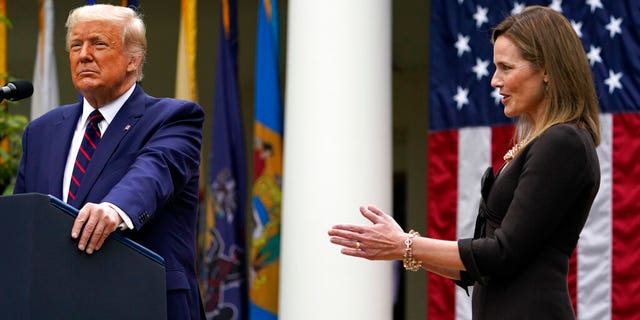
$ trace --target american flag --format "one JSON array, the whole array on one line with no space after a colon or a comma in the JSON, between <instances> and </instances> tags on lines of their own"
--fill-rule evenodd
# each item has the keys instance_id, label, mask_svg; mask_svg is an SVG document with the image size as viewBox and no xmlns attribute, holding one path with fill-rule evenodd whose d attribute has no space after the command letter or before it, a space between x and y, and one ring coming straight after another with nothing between
<instances>
[{"instance_id":1,"label":"american flag","mask_svg":"<svg viewBox=\"0 0 640 320\"><path fill-rule=\"evenodd\" d=\"M640 165L635 164L640 158L640 26L640 0L511 1L499 0L435 0L431 2L429 127L428 146L428 235L442 240L472 237L480 194L480 179L484 169L490 165L497 167L502 163L502 156L509 148L514 122L504 116L498 92L489 85L494 69L490 37L492 29L508 15L519 12L527 5L548 6L566 16L583 43L586 55L592 67L596 89L600 100L602 141L598 149L601 168L601 186L571 262L569 286L578 319L640 319L640 272L636 271L640 260L637 250L640 246ZM434 275L428 275L428 319L471 319L470 298L450 281Z\"/></svg>"}]
</instances>

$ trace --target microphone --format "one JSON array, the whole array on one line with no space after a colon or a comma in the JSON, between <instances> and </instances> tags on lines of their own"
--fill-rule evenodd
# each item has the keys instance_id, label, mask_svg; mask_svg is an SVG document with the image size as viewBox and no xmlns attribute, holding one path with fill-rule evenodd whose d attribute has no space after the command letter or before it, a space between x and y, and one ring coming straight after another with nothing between
<instances>
[{"instance_id":1,"label":"microphone","mask_svg":"<svg viewBox=\"0 0 640 320\"><path fill-rule=\"evenodd\" d=\"M0 100L5 99L12 101L16 101L22 99L30 97L33 93L33 86L31 82L23 80L17 80L8 83L4 86L0 87Z\"/></svg>"}]
</instances>

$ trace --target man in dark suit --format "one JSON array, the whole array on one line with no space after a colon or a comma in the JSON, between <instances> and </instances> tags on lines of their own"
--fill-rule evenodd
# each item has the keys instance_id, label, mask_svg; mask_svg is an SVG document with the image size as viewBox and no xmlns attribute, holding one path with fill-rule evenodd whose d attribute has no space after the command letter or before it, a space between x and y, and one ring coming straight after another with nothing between
<instances>
[{"instance_id":1,"label":"man in dark suit","mask_svg":"<svg viewBox=\"0 0 640 320\"><path fill-rule=\"evenodd\" d=\"M67 45L73 84L84 98L82 102L59 107L32 121L25 130L23 141L23 155L16 182L15 193L35 192L49 194L60 198L80 210L71 230L71 236L78 240L78 249L90 254L100 249L108 235L119 228L129 237L159 254L165 259L167 276L168 315L170 319L199 319L201 307L195 268L195 248L201 132L204 115L202 109L193 102L165 98L159 99L147 95L139 84L146 51L145 27L140 17L130 8L107 5L83 6L71 12L67 21Z\"/></svg>"}]
</instances>

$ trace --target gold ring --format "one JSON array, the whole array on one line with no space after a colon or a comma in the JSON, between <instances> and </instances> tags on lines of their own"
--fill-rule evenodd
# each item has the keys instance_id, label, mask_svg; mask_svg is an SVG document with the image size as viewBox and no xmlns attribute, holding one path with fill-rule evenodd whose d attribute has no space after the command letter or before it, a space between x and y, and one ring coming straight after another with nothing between
<instances>
[{"instance_id":1,"label":"gold ring","mask_svg":"<svg viewBox=\"0 0 640 320\"><path fill-rule=\"evenodd\" d=\"M360 242L358 241L356 241L356 245L355 248L356 250L360 250Z\"/></svg>"}]
</instances>

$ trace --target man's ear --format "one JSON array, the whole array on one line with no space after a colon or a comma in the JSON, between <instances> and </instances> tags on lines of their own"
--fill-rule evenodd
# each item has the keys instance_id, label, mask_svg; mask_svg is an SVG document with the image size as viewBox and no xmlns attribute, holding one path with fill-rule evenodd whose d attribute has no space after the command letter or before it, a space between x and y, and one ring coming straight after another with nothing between
<instances>
[{"instance_id":1,"label":"man's ear","mask_svg":"<svg viewBox=\"0 0 640 320\"><path fill-rule=\"evenodd\" d=\"M142 57L136 56L131 56L129 59L127 67L127 71L131 72L136 70L140 68L141 58Z\"/></svg>"}]
</instances>

